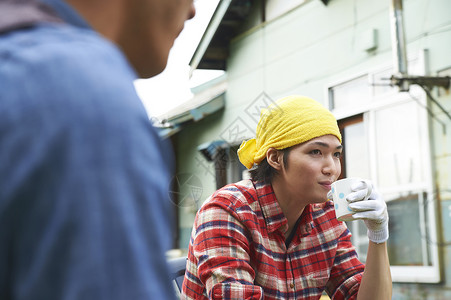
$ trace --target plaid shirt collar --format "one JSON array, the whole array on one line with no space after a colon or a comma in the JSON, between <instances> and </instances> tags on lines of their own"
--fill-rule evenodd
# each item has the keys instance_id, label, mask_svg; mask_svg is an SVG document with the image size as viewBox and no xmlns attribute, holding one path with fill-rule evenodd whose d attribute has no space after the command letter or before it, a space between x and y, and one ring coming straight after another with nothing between
<instances>
[{"instance_id":1,"label":"plaid shirt collar","mask_svg":"<svg viewBox=\"0 0 451 300\"><path fill-rule=\"evenodd\" d=\"M259 203L266 223L268 232L272 233L279 229L284 235L288 228L288 221L282 211L278 202L271 184L260 182L254 182L254 184ZM304 236L309 235L312 230L314 226L312 215L312 205L310 204L305 207L305 208L301 216L301 224L300 222L301 235Z\"/></svg>"}]
</instances>

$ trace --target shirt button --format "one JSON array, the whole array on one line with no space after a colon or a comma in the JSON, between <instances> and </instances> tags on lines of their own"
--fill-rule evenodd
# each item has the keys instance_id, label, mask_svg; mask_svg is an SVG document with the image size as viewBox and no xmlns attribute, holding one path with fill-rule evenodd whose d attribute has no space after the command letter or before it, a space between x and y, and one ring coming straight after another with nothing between
<instances>
[{"instance_id":1,"label":"shirt button","mask_svg":"<svg viewBox=\"0 0 451 300\"><path fill-rule=\"evenodd\" d=\"M294 284L292 282L290 285L291 290L292 289L294 289Z\"/></svg>"}]
</instances>

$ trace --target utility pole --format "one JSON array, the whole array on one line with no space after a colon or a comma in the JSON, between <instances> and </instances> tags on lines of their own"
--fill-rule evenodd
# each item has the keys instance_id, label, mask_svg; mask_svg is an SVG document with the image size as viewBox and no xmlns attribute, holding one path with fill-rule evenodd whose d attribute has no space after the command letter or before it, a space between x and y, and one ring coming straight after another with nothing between
<instances>
[{"instance_id":1,"label":"utility pole","mask_svg":"<svg viewBox=\"0 0 451 300\"><path fill-rule=\"evenodd\" d=\"M430 90L434 87L444 87L447 91L450 87L451 76L442 77L430 76L410 76L408 73L407 54L406 47L403 14L403 4L402 0L391 0L390 13L392 44L394 63L394 73L390 78L390 86L398 86L400 92L408 92L411 85L415 84L421 87L432 101L451 119L451 114L442 107L431 95Z\"/></svg>"}]
</instances>

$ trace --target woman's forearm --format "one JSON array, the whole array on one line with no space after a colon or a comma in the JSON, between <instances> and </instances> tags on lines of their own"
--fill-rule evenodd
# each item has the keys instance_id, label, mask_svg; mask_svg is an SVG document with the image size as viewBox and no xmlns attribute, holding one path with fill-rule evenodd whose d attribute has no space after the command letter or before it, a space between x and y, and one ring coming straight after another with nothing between
<instances>
[{"instance_id":1,"label":"woman's forearm","mask_svg":"<svg viewBox=\"0 0 451 300\"><path fill-rule=\"evenodd\" d=\"M372 299L377 300L388 300L392 299L392 281L388 256L387 249L387 244L386 242L379 244L370 241L366 260L365 269L359 290L357 299L370 300Z\"/></svg>"}]
</instances>

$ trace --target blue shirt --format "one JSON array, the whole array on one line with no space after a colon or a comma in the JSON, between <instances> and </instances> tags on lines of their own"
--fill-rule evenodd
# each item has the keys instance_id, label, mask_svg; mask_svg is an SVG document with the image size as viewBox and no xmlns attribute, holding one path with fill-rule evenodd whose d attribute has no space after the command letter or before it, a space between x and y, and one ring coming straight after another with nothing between
<instances>
[{"instance_id":1,"label":"blue shirt","mask_svg":"<svg viewBox=\"0 0 451 300\"><path fill-rule=\"evenodd\" d=\"M135 91L133 84L136 75L123 55L117 48L89 28L66 24L42 23L35 26L0 34L0 299L172 299L173 295L165 258L165 251L170 247L172 218L168 198L170 174L167 155L170 151L151 126L144 108Z\"/></svg>"}]
</instances>

